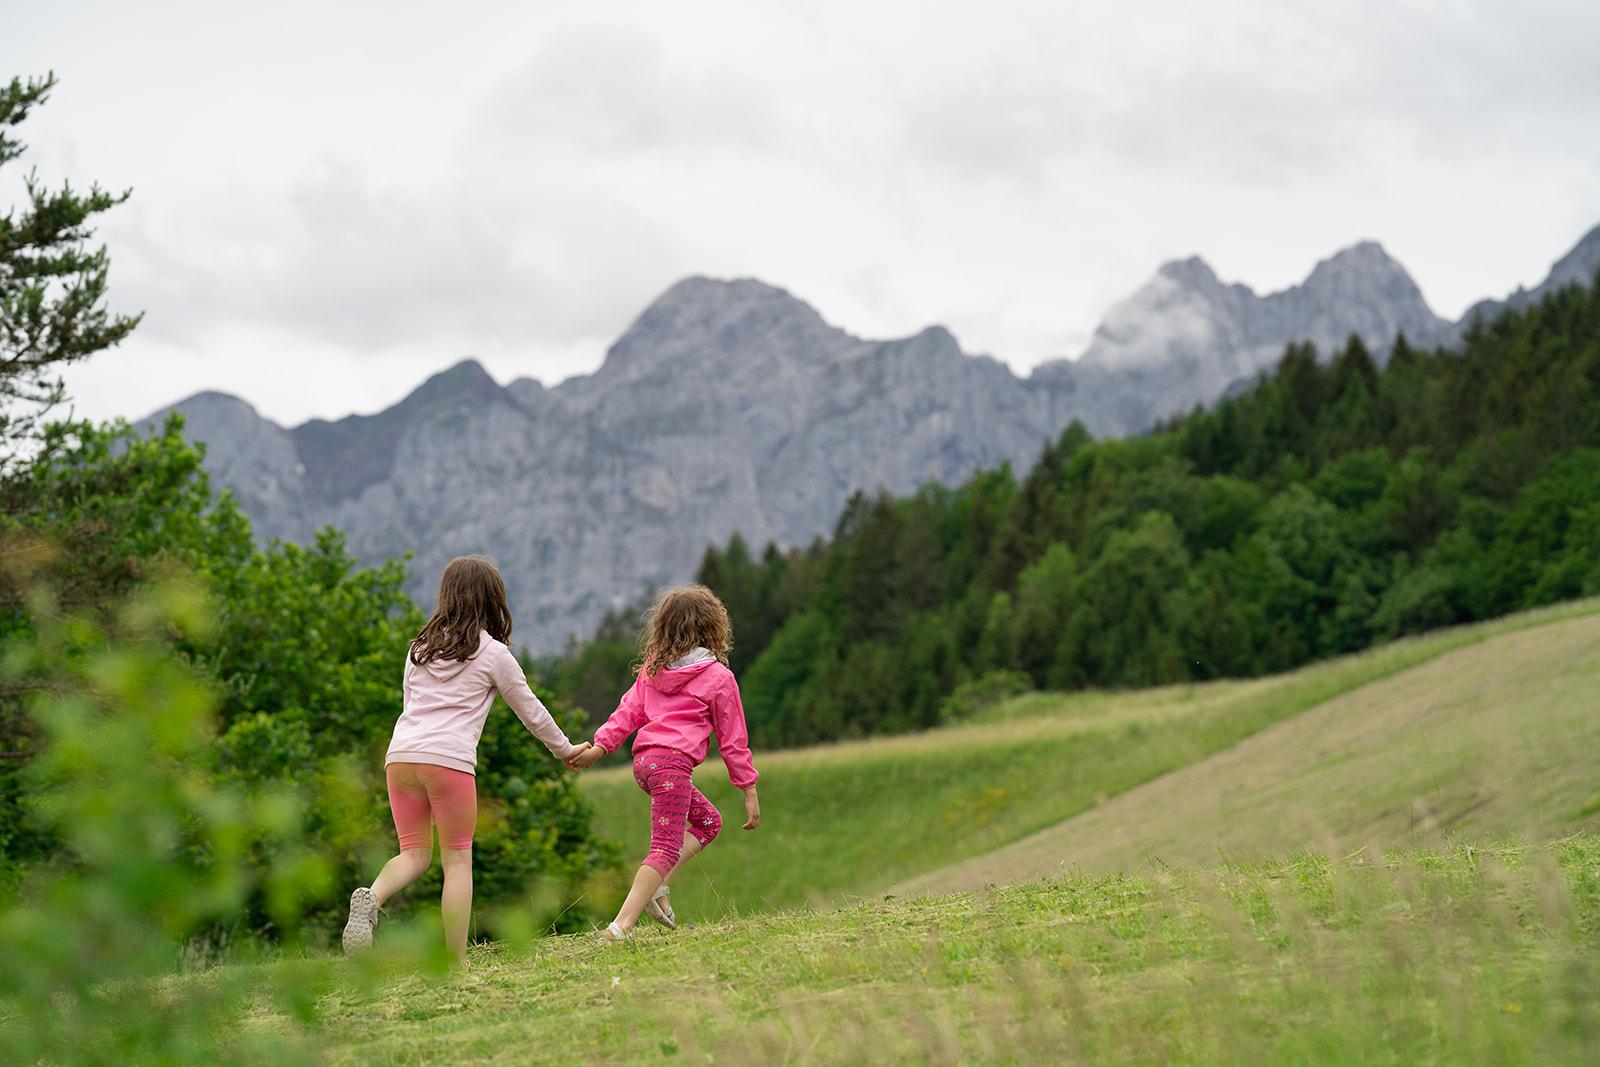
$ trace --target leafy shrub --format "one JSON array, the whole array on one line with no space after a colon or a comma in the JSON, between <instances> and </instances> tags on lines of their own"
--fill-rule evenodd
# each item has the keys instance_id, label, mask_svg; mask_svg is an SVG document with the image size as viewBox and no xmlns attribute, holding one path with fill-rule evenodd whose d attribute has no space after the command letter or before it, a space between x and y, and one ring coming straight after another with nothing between
<instances>
[{"instance_id":1,"label":"leafy shrub","mask_svg":"<svg viewBox=\"0 0 1600 1067\"><path fill-rule=\"evenodd\" d=\"M332 869L326 854L306 832L304 799L290 786L254 796L210 775L215 709L209 689L173 651L167 639L173 626L197 635L209 626L200 591L170 584L101 612L113 619L108 628L83 614L62 612L47 593L34 590L27 610L28 632L8 642L0 677L26 688L23 704L38 733L41 748L22 775L32 815L57 843L50 863L31 868L0 912L0 1046L9 1062L214 1062L218 1056L282 1059L296 1051L293 1046L256 1047L232 1021L249 997L263 996L294 1017L305 1019L313 991L326 979L316 968L279 968L264 979L219 976L204 983L154 980L177 966L185 940L233 918L252 894L261 894L278 923L292 922L308 898L326 886ZM271 862L252 866L246 859L255 850L271 854Z\"/></svg>"},{"instance_id":2,"label":"leafy shrub","mask_svg":"<svg viewBox=\"0 0 1600 1067\"><path fill-rule=\"evenodd\" d=\"M1024 672L1012 670L996 670L985 674L978 678L958 685L940 707L941 720L947 722L962 720L1012 697L1033 691L1032 679Z\"/></svg>"},{"instance_id":3,"label":"leafy shrub","mask_svg":"<svg viewBox=\"0 0 1600 1067\"><path fill-rule=\"evenodd\" d=\"M383 782L383 754L400 706L399 681L405 652L423 617L405 594L403 561L360 567L337 531L324 530L309 545L253 543L250 527L228 496L213 496L200 465L201 451L184 440L176 418L157 433L140 437L124 425L52 427L37 458L0 482L0 543L59 546L37 552L29 573L58 591L67 608L104 624L110 609L154 576L174 571L195 575L212 620L207 627L166 631L169 650L210 692L218 736L196 756L203 768L255 806L292 790L304 807L303 832L326 868L293 916L275 907L265 878L256 878L229 922L234 933L283 935L288 923L328 936L335 930L350 886L366 883L395 846ZM531 886L580 904L564 913L563 925L583 922L599 895L584 893L588 882L616 866L616 847L593 837L588 808L569 773L532 740L506 708L497 705L491 712L480 749L478 785L483 819L476 855L478 897L485 905L525 903ZM42 742L17 690L0 685L0 735L21 758L0 765L0 872L7 878L56 856L62 846L56 827L36 817L27 801L26 769ZM0 573L0 638L38 639L19 578ZM284 844L261 838L248 845L239 862L263 876L282 861ZM438 871L392 904L396 913L427 902ZM564 729L581 731L582 714L541 692Z\"/></svg>"}]
</instances>

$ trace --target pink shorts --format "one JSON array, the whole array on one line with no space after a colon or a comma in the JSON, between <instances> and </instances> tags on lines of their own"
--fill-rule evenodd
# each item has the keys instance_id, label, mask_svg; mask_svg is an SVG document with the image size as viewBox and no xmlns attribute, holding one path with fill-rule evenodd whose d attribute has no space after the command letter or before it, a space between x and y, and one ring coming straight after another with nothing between
<instances>
[{"instance_id":1,"label":"pink shorts","mask_svg":"<svg viewBox=\"0 0 1600 1067\"><path fill-rule=\"evenodd\" d=\"M441 847L448 849L467 849L472 845L476 819L476 797L475 776L470 773L431 764L393 763L386 767L388 796L401 850L432 848L431 826L437 825Z\"/></svg>"}]
</instances>

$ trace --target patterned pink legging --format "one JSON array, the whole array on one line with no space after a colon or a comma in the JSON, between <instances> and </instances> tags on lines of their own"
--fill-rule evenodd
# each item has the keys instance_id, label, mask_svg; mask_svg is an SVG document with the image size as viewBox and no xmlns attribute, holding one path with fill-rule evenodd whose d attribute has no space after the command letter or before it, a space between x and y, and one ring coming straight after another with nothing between
<instances>
[{"instance_id":1,"label":"patterned pink legging","mask_svg":"<svg viewBox=\"0 0 1600 1067\"><path fill-rule=\"evenodd\" d=\"M651 798L651 849L642 864L656 868L665 878L679 862L685 831L691 834L704 846L710 844L720 832L722 819L716 808L692 783L693 762L685 753L659 746L636 750L633 755L633 773L638 784Z\"/></svg>"}]
</instances>

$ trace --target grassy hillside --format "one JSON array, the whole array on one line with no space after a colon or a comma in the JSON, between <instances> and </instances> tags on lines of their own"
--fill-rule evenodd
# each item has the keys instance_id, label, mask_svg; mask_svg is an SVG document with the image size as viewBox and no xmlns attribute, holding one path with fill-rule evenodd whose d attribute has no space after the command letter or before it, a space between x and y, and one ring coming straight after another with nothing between
<instances>
[{"instance_id":1,"label":"grassy hillside","mask_svg":"<svg viewBox=\"0 0 1600 1067\"><path fill-rule=\"evenodd\" d=\"M743 833L731 817L721 840L674 882L677 909L689 919L769 910L872 893L1018 841L1216 754L1293 717L1429 663L1439 668L1425 680L1349 706L1376 714L1387 731L1373 735L1386 746L1408 737L1409 750L1430 756L1413 764L1439 774L1446 793L1413 778L1395 779L1393 796L1370 794L1372 766L1352 758L1363 744L1359 732L1343 736L1340 759L1286 746L1274 767L1282 772L1298 753L1328 765L1309 804L1314 814L1342 789L1357 806L1367 799L1405 814L1370 822L1386 841L1406 835L1413 797L1431 795L1447 821L1462 790L1492 792L1498 799L1467 814L1464 824L1548 835L1583 819L1583 775L1600 738L1590 709L1600 705L1594 650L1600 649L1600 601L1586 601L1407 640L1266 679L1109 694L1039 695L1019 698L977 721L928 733L759 755L765 823L756 833ZM625 843L631 859L642 856L647 838L647 803L624 767L589 772L582 785L596 806L601 830ZM1255 856L1320 840L1271 830L1282 812L1263 806L1229 815L1260 832L1227 838L1230 847ZM1452 717L1485 681L1512 676L1519 657L1536 655L1559 633L1567 653L1537 659L1491 700L1477 702L1470 734L1457 731ZM728 817L742 809L715 760L696 779ZM1016 869L1029 874L1076 858L1044 846ZM1157 835L1148 846L1120 853L1093 867L1100 871L1168 848ZM1194 849L1174 855L1214 856L1217 842L1188 827ZM1508 790L1496 776L1527 771L1543 784ZM1515 765L1481 758L1502 753L1502 741L1522 754ZM1358 834L1368 825L1356 812L1338 824ZM1411 706L1435 708L1432 716L1407 718ZM1545 798L1558 781L1568 792ZM1520 632L1526 639L1500 647Z\"/></svg>"},{"instance_id":2,"label":"grassy hillside","mask_svg":"<svg viewBox=\"0 0 1600 1067\"><path fill-rule=\"evenodd\" d=\"M1600 798L1592 756L1600 747L1600 603L1590 602L1410 641L1274 679L1119 695L1034 696L1005 704L981 721L929 734L772 755L766 762L768 825L708 855L678 901L695 926L672 933L645 923L631 945L606 945L585 934L474 948L468 973L443 974L424 965L439 946L436 922L392 919L380 928L378 953L353 962L326 956L190 969L161 982L161 1003L198 1004L176 1061L361 1063L670 1062L1590 1063L1600 1038ZM616 772L587 783L613 820L643 823L641 797ZM38 1017L34 1005L0 999L0 1053ZM74 1051L95 1062L119 1058L105 1042ZM835 907L781 910L812 892ZM222 1006L238 995L249 1005L241 1026ZM114 1014L113 982L89 1001ZM919 891L966 884L985 888L931 896Z\"/></svg>"},{"instance_id":3,"label":"grassy hillside","mask_svg":"<svg viewBox=\"0 0 1600 1067\"><path fill-rule=\"evenodd\" d=\"M1338 697L1257 734L1232 748L1111 799L1104 804L998 850L915 879L902 890L941 891L1030 878L1066 867L1106 873L1149 867L1150 863L1203 864L1219 856L1256 858L1310 846L1338 853L1443 832L1473 841L1509 836L1532 840L1598 820L1600 800L1600 616L1588 616L1499 636Z\"/></svg>"},{"instance_id":4,"label":"grassy hillside","mask_svg":"<svg viewBox=\"0 0 1600 1067\"><path fill-rule=\"evenodd\" d=\"M527 952L475 949L471 973L451 979L400 978L369 992L326 995L308 1041L318 1062L417 1063L530 1062L1052 1062L1541 1063L1588 1063L1600 1033L1600 837L1579 836L1535 849L1423 851L1381 865L1365 857L1333 863L1310 857L1249 868L1166 870L1147 877L1077 877L971 895L864 903L840 910L727 920L674 934L651 928L629 945L605 946L579 935L543 940ZM264 1011L249 1028L257 1040L289 1028L283 1015Z\"/></svg>"}]
</instances>

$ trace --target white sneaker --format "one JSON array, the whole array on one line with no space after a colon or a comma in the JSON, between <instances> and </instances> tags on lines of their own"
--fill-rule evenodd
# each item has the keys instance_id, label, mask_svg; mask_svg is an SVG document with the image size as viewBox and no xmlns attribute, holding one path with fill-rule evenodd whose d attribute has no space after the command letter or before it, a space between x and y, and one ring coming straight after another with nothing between
<instances>
[{"instance_id":1,"label":"white sneaker","mask_svg":"<svg viewBox=\"0 0 1600 1067\"><path fill-rule=\"evenodd\" d=\"M632 933L624 931L614 920L605 930L599 932L598 937L605 942L622 942L632 939Z\"/></svg>"},{"instance_id":2,"label":"white sneaker","mask_svg":"<svg viewBox=\"0 0 1600 1067\"><path fill-rule=\"evenodd\" d=\"M368 948L372 945L374 931L378 918L379 907L371 889L364 886L353 891L350 902L349 916L341 938L346 954Z\"/></svg>"},{"instance_id":3,"label":"white sneaker","mask_svg":"<svg viewBox=\"0 0 1600 1067\"><path fill-rule=\"evenodd\" d=\"M645 907L645 913L658 922L670 929L676 929L675 914L670 904L668 897L671 888L667 885L662 885L656 891L652 898Z\"/></svg>"}]
</instances>

